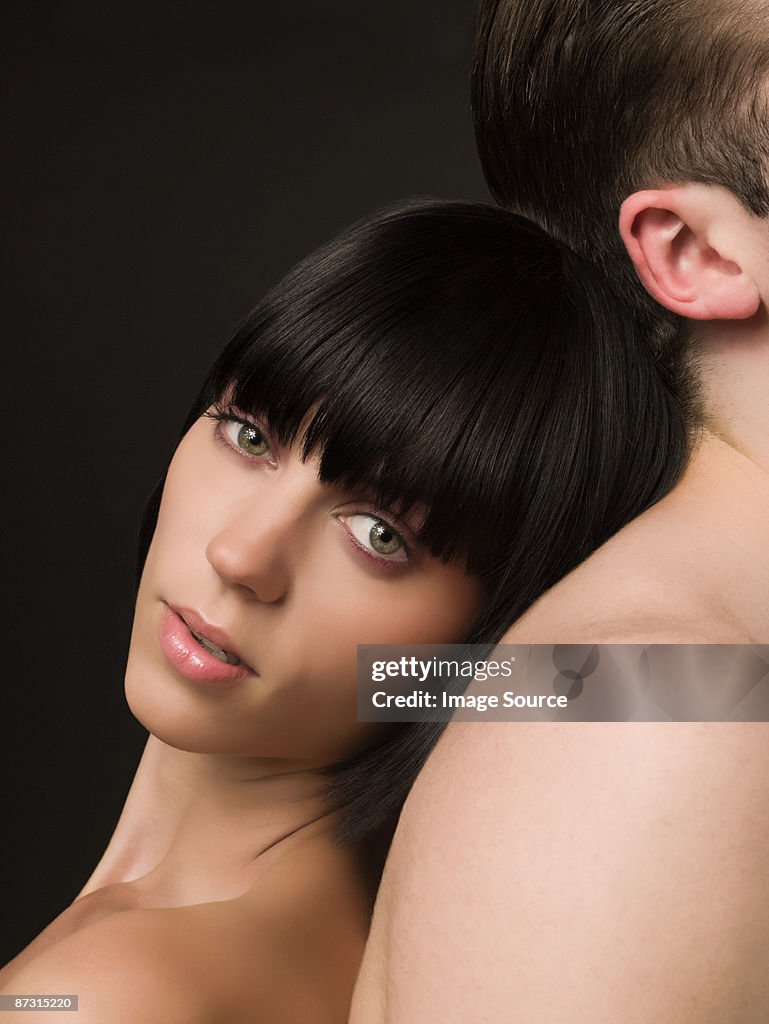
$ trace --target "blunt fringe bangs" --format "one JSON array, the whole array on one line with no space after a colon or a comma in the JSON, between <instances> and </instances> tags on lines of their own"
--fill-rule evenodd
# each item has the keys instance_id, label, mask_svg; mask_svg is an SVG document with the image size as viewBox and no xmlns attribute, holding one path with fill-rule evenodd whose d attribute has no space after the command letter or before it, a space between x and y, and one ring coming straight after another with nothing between
<instances>
[{"instance_id":1,"label":"blunt fringe bangs","mask_svg":"<svg viewBox=\"0 0 769 1024\"><path fill-rule=\"evenodd\" d=\"M660 390L654 363L639 358L619 336L633 331L630 322L618 330L616 309L597 340L593 329L603 290L565 249L526 219L488 205L423 201L394 207L356 225L302 261L247 316L211 372L184 429L210 406L225 400L235 409L261 417L282 443L301 442L304 456L319 454L321 480L368 493L384 507L400 515L417 506L427 510L419 538L438 558L466 557L468 570L493 586L543 553L531 536L561 530L563 557L555 560L546 582L550 586L634 514L636 503L625 499L627 465L643 463L644 499L652 502L668 486L666 452L676 449L672 396ZM509 623L542 587L521 585L521 598L506 609ZM671 428L663 446L650 444L653 417ZM659 399L671 407L659 417Z\"/></svg>"}]
</instances>

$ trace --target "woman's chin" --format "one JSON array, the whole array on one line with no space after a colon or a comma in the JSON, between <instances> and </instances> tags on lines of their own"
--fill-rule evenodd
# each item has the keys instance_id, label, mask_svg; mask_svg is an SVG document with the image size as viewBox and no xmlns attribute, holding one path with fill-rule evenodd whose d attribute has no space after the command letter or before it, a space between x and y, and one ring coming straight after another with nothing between
<instances>
[{"instance_id":1,"label":"woman's chin","mask_svg":"<svg viewBox=\"0 0 769 1024\"><path fill-rule=\"evenodd\" d=\"M177 680L157 665L141 663L145 660L130 653L125 676L125 698L131 713L147 731L168 745L184 751L203 753L233 753L227 748L232 742L231 729L227 729L219 716L212 714L211 708L203 705Z\"/></svg>"}]
</instances>

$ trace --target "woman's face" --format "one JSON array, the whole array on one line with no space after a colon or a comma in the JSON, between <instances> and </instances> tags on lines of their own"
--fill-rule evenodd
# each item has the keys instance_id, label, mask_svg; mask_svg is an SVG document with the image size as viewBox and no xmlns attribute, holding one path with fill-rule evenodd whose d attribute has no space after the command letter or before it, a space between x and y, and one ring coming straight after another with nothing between
<instances>
[{"instance_id":1,"label":"woman's face","mask_svg":"<svg viewBox=\"0 0 769 1024\"><path fill-rule=\"evenodd\" d=\"M463 640L483 606L483 587L457 564L445 564L421 549L412 539L418 520L400 521L359 494L319 482L315 458L301 462L297 446L281 447L252 421L201 417L185 435L170 464L156 528L139 589L126 678L126 695L134 715L159 738L184 750L254 757L275 757L323 765L352 756L375 740L377 726L356 722L356 644L361 643L443 643Z\"/></svg>"}]
</instances>

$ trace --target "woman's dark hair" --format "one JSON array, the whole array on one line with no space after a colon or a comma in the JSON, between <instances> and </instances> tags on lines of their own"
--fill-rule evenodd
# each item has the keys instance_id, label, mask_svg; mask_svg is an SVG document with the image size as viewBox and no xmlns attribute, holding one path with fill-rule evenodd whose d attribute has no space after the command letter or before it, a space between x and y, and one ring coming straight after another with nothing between
<instances>
[{"instance_id":1,"label":"woman's dark hair","mask_svg":"<svg viewBox=\"0 0 769 1024\"><path fill-rule=\"evenodd\" d=\"M489 205L425 200L391 208L353 226L298 264L247 317L212 369L186 421L183 433L211 405L225 400L239 410L261 416L283 444L300 438L304 455L319 454L321 480L373 493L382 506L401 513L418 504L428 509L419 539L438 558L465 558L468 572L484 581L490 600L467 641L494 643L524 610L614 533L669 491L686 463L687 431L674 386L641 340L633 315L592 266L522 217ZM374 749L334 769L330 792L343 808L342 834L347 841L359 841L393 819L441 727L411 724ZM148 503L140 538L139 567L143 565L157 516L162 481Z\"/></svg>"}]
</instances>

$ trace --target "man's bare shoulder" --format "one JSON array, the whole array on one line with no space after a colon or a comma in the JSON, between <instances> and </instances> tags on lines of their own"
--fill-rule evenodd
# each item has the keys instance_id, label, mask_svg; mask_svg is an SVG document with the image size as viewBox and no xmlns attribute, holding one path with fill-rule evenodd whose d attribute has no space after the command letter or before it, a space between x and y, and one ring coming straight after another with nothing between
<instances>
[{"instance_id":1,"label":"man's bare shoulder","mask_svg":"<svg viewBox=\"0 0 769 1024\"><path fill-rule=\"evenodd\" d=\"M671 529L664 515L651 513L628 525L541 597L508 631L502 642L513 643L748 643L753 641L725 610L707 564L694 539L688 538L684 532Z\"/></svg>"},{"instance_id":2,"label":"man's bare shoulder","mask_svg":"<svg viewBox=\"0 0 769 1024\"><path fill-rule=\"evenodd\" d=\"M492 826L498 839L505 830L510 831L511 851L516 851L527 821L540 820L547 829L561 818L600 823L611 831L618 812L623 828L634 817L647 823L676 805L678 812L676 830L695 823L701 839L709 823L719 827L727 818L737 832L749 837L754 851L765 840L759 859L769 873L769 813L769 722L674 722L450 723L418 778L405 808L398 835L428 833L433 825L450 827L453 821L467 837L468 848L474 846L482 832L473 832L473 825Z\"/></svg>"},{"instance_id":3,"label":"man's bare shoulder","mask_svg":"<svg viewBox=\"0 0 769 1024\"><path fill-rule=\"evenodd\" d=\"M443 1021L520 1019L541 1021L678 1020L701 1024L734 1019L757 1023L769 1019L769 814L769 724L674 723L458 724L449 727L411 791L395 838L356 1004L377 1020L376 1007L397 1006L404 1012L387 1020L427 1021L426 1006ZM387 974L375 972L386 957Z\"/></svg>"}]
</instances>

